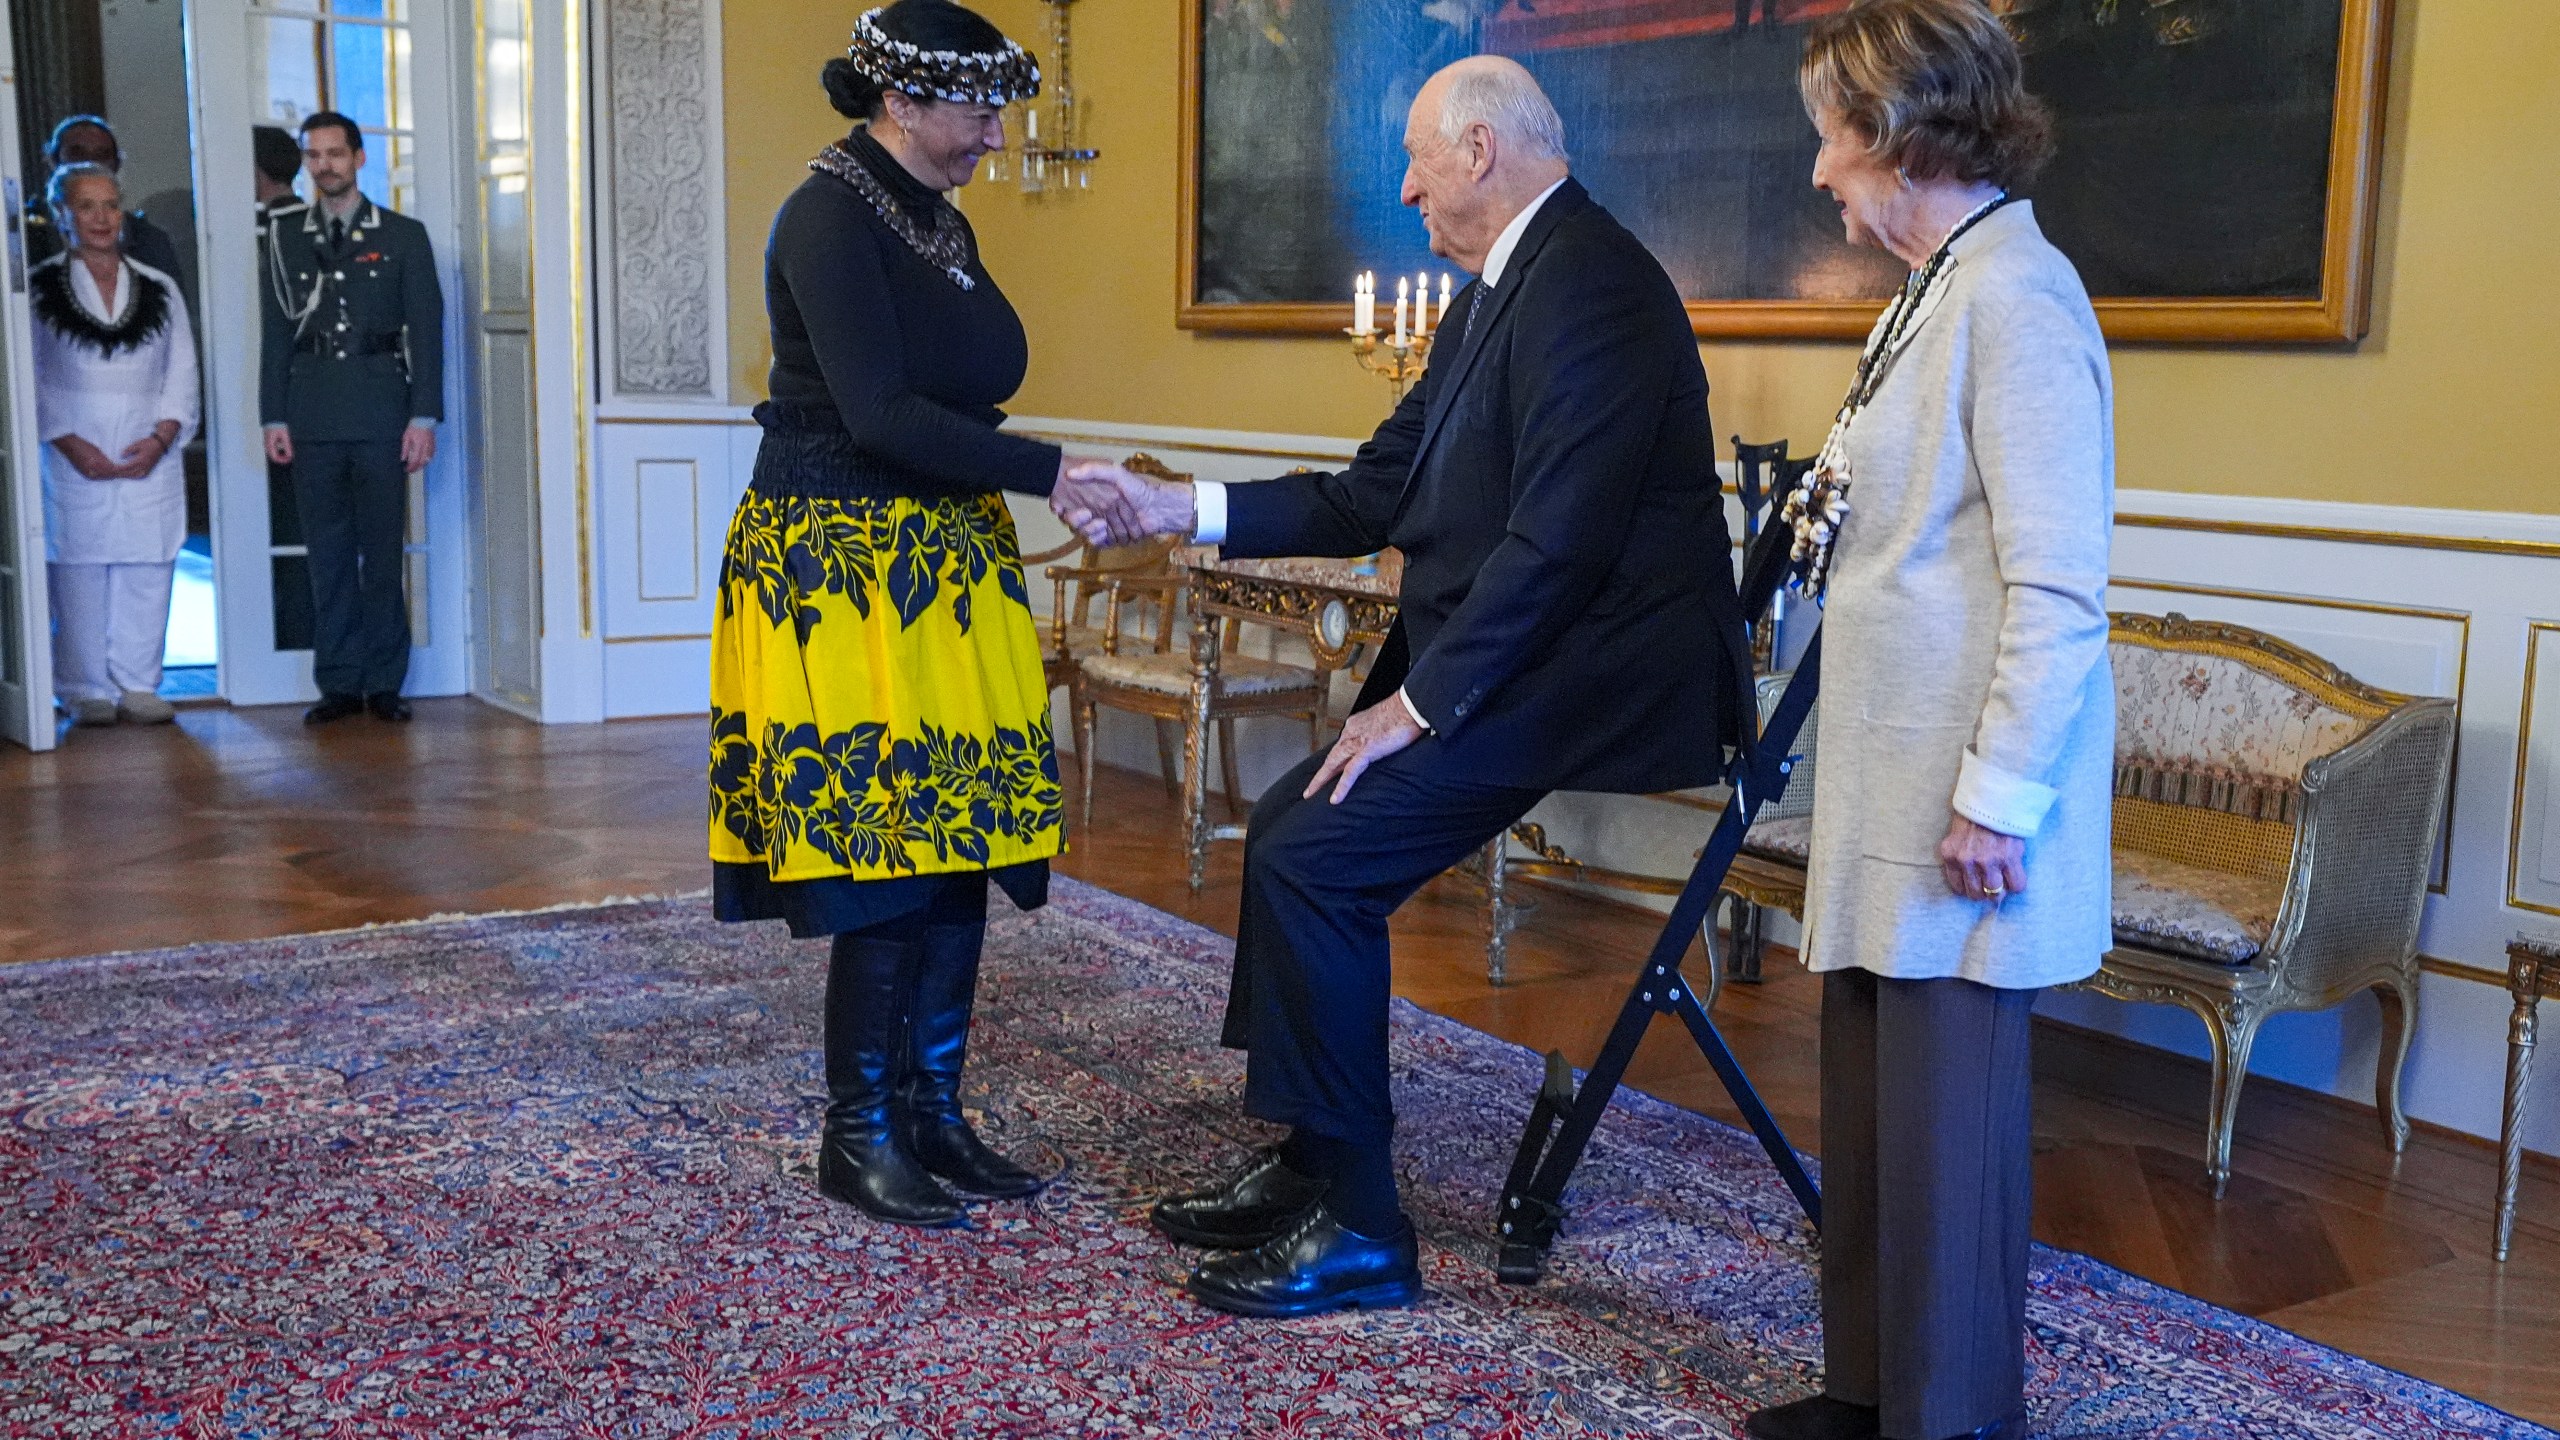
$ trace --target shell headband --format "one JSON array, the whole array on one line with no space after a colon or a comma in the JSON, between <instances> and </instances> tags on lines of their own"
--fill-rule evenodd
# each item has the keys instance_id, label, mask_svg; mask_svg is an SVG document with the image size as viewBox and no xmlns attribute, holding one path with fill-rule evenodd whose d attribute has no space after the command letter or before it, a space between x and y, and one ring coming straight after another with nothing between
<instances>
[{"instance_id":1,"label":"shell headband","mask_svg":"<svg viewBox=\"0 0 2560 1440\"><path fill-rule=\"evenodd\" d=\"M1019 45L1008 40L1001 51L928 50L887 36L876 23L883 10L875 8L858 17L847 54L856 69L873 82L904 93L956 103L1000 105L1037 96L1040 85L1039 67Z\"/></svg>"}]
</instances>

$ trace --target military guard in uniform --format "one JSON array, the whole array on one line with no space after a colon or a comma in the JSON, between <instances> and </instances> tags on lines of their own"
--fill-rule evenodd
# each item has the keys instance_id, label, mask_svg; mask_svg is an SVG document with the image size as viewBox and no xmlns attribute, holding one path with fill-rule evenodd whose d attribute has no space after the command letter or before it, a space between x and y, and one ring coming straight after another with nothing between
<instances>
[{"instance_id":1,"label":"military guard in uniform","mask_svg":"<svg viewBox=\"0 0 2560 1440\"><path fill-rule=\"evenodd\" d=\"M364 197L356 185L365 152L357 123L335 112L318 112L301 123L302 156L316 196L298 218L270 221L263 290L264 330L261 413L269 459L291 467L315 602L314 673L322 698L305 715L306 723L324 723L368 709L382 720L406 721L411 711L400 695L411 651L402 551L407 529L407 477L432 461L442 409L442 295L425 227Z\"/></svg>"}]
</instances>

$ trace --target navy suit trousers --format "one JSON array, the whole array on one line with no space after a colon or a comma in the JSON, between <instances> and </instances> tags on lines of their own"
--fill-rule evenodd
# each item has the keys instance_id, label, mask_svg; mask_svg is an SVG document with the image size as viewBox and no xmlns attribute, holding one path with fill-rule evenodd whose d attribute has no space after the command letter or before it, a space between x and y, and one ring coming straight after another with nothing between
<instances>
[{"instance_id":1,"label":"navy suit trousers","mask_svg":"<svg viewBox=\"0 0 2560 1440\"><path fill-rule=\"evenodd\" d=\"M1389 916L1427 881L1473 854L1524 816L1547 792L1471 779L1438 741L1426 738L1366 770L1342 804L1330 804L1329 791L1301 797L1323 756L1311 755L1272 786L1256 805L1248 829L1242 904L1224 1044L1248 1051L1246 1105L1249 1114L1358 1144L1385 1144L1394 1128L1388 1065Z\"/></svg>"}]
</instances>

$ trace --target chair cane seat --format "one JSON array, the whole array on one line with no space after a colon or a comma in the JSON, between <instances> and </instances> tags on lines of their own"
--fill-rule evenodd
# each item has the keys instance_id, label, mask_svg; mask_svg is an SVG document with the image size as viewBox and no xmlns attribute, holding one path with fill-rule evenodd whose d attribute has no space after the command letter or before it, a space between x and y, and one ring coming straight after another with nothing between
<instances>
[{"instance_id":1,"label":"chair cane seat","mask_svg":"<svg viewBox=\"0 0 2560 1440\"><path fill-rule=\"evenodd\" d=\"M1087 655L1080 664L1088 683L1167 695L1188 695L1192 685L1192 664L1188 654L1151 652L1133 655ZM1318 691L1321 678L1310 668L1230 654L1220 657L1216 695L1233 697L1275 695L1293 691Z\"/></svg>"}]
</instances>

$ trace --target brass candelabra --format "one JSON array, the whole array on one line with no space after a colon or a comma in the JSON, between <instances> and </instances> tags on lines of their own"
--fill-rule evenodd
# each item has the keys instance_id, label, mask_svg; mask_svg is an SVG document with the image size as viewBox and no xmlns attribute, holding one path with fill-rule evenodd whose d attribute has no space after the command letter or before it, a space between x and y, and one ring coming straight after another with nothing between
<instances>
[{"instance_id":1,"label":"brass candelabra","mask_svg":"<svg viewBox=\"0 0 2560 1440\"><path fill-rule=\"evenodd\" d=\"M1345 330L1351 339L1353 354L1363 368L1388 380L1398 403L1424 373L1436 332L1416 334L1408 332L1401 340L1392 335L1353 327Z\"/></svg>"}]
</instances>

